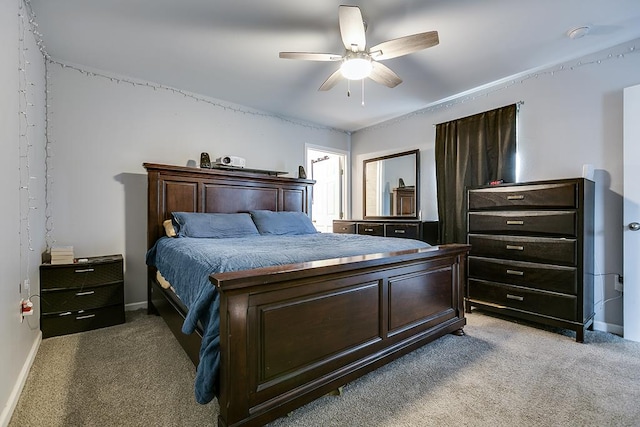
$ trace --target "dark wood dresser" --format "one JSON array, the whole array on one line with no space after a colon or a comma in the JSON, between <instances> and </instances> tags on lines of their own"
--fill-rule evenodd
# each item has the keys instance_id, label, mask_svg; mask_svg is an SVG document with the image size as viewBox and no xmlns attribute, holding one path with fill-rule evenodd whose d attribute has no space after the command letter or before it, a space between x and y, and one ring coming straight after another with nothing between
<instances>
[{"instance_id":1,"label":"dark wood dresser","mask_svg":"<svg viewBox=\"0 0 640 427\"><path fill-rule=\"evenodd\" d=\"M41 264L40 269L41 308L40 327L44 338L90 330L122 323L125 321L124 304L123 255L104 256L87 258L86 262L54 265L50 264Z\"/></svg>"},{"instance_id":2,"label":"dark wood dresser","mask_svg":"<svg viewBox=\"0 0 640 427\"><path fill-rule=\"evenodd\" d=\"M471 189L467 192L468 220L468 243L472 245L468 259L467 310L472 306L539 323L576 331L576 341L583 342L585 328L591 327L594 316L594 302L593 277L594 253L593 248L594 182L580 178L482 187Z\"/></svg>"},{"instance_id":3,"label":"dark wood dresser","mask_svg":"<svg viewBox=\"0 0 640 427\"><path fill-rule=\"evenodd\" d=\"M362 234L378 236L408 238L420 240L424 241L432 245L438 245L438 221L404 220L333 220L333 233L339 233Z\"/></svg>"},{"instance_id":4,"label":"dark wood dresser","mask_svg":"<svg viewBox=\"0 0 640 427\"><path fill-rule=\"evenodd\" d=\"M416 197L415 198L416 191L414 186L409 187L400 187L392 189L392 201L391 205L393 208L393 215L404 215L406 216L415 215Z\"/></svg>"}]
</instances>

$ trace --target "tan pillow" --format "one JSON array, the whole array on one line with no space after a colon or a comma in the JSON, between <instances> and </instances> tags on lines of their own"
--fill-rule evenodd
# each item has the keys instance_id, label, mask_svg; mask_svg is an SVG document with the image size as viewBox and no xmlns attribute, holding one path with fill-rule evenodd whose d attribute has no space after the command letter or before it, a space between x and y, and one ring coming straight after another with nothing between
<instances>
[{"instance_id":1,"label":"tan pillow","mask_svg":"<svg viewBox=\"0 0 640 427\"><path fill-rule=\"evenodd\" d=\"M163 227L164 225L165 232L168 237L176 237L176 232L171 219L170 219L163 221Z\"/></svg>"}]
</instances>

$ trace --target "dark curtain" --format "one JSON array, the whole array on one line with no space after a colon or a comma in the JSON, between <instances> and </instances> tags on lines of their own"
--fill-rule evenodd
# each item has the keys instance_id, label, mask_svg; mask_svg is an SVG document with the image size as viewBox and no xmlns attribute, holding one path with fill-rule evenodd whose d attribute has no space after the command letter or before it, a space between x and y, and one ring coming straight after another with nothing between
<instances>
[{"instance_id":1,"label":"dark curtain","mask_svg":"<svg viewBox=\"0 0 640 427\"><path fill-rule=\"evenodd\" d=\"M440 243L466 243L466 189L498 180L510 183L515 181L516 137L516 124L517 104L507 106L453 121L436 125L436 139L435 148L438 210L440 225Z\"/></svg>"}]
</instances>

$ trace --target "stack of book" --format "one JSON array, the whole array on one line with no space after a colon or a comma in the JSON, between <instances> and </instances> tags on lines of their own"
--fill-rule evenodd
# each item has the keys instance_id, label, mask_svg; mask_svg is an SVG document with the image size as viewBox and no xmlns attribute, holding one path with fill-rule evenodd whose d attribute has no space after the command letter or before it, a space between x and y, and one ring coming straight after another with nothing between
<instances>
[{"instance_id":1,"label":"stack of book","mask_svg":"<svg viewBox=\"0 0 640 427\"><path fill-rule=\"evenodd\" d=\"M70 264L74 262L74 255L73 246L56 246L51 248L51 264Z\"/></svg>"}]
</instances>

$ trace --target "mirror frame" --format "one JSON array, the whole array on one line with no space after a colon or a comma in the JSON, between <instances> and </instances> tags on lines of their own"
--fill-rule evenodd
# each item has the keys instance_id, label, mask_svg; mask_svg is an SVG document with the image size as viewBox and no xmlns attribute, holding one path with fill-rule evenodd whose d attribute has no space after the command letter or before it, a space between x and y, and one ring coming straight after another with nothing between
<instances>
[{"instance_id":1,"label":"mirror frame","mask_svg":"<svg viewBox=\"0 0 640 427\"><path fill-rule=\"evenodd\" d=\"M363 207L362 211L363 219L402 219L406 220L413 219L419 219L420 195L419 181L420 177L420 172L419 149L413 150L387 155L374 158L363 160L363 171L362 175L363 179L363 191L362 195ZM415 198L414 215L367 215L366 206L367 208L367 178L366 180L367 165L374 162L396 158L411 155L415 155Z\"/></svg>"}]
</instances>

